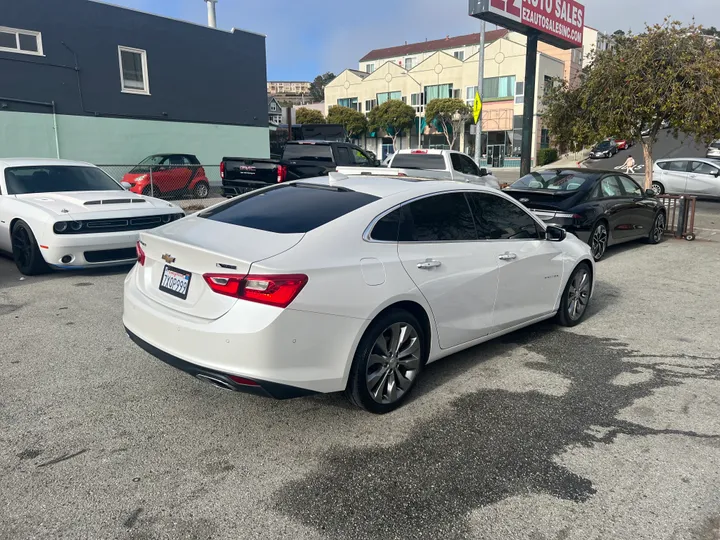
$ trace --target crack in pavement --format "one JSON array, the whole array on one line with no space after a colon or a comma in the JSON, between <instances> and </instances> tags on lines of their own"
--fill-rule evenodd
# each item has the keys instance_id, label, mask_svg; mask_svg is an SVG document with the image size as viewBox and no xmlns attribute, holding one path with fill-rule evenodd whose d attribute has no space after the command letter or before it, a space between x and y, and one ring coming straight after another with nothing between
<instances>
[{"instance_id":1,"label":"crack in pavement","mask_svg":"<svg viewBox=\"0 0 720 540\"><path fill-rule=\"evenodd\" d=\"M709 366L705 375L680 374L646 364L633 363L640 355L619 341L554 330L552 325L540 325L506 336L497 343L506 343L509 351L518 345L543 356L546 362L527 362L525 366L559 375L571 382L566 393L558 397L534 391L522 393L484 389L456 398L449 409L416 424L405 441L389 448L335 448L320 458L319 467L301 479L290 481L275 493L274 509L332 538L463 538L469 536L468 514L475 509L516 495L545 494L580 503L588 500L596 491L591 482L558 464L555 458L573 447L612 443L619 434L642 436L673 434L691 437L719 438L683 430L659 430L616 418L619 412L660 388L680 385L684 380L698 378L720 378L715 366ZM647 380L626 386L612 384L618 375L640 368L649 369L653 374ZM592 428L599 426L609 429L603 436L593 435ZM432 376L432 364L425 375Z\"/></svg>"}]
</instances>

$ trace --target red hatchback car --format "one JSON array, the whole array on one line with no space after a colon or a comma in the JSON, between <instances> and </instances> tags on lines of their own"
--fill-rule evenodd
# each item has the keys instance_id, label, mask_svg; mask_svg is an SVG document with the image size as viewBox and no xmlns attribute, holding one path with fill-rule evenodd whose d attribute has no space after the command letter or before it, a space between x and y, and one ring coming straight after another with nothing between
<instances>
[{"instance_id":1,"label":"red hatchback car","mask_svg":"<svg viewBox=\"0 0 720 540\"><path fill-rule=\"evenodd\" d=\"M196 156L187 154L159 154L147 157L130 171L124 175L122 181L130 185L129 190L135 193L158 197L165 196L178 196L190 194L197 198L206 198L209 193L209 183L204 169L200 164Z\"/></svg>"}]
</instances>

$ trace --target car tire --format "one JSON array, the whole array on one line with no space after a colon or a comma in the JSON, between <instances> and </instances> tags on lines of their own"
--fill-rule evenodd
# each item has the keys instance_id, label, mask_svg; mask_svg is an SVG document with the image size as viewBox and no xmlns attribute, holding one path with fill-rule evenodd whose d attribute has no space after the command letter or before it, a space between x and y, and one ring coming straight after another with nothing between
<instances>
[{"instance_id":1,"label":"car tire","mask_svg":"<svg viewBox=\"0 0 720 540\"><path fill-rule=\"evenodd\" d=\"M653 224L647 238L647 242L652 245L658 244L663 240L665 231L667 224L667 220L665 212L661 211L657 213L657 214L653 222Z\"/></svg>"},{"instance_id":2,"label":"car tire","mask_svg":"<svg viewBox=\"0 0 720 540\"><path fill-rule=\"evenodd\" d=\"M571 275L563 292L559 309L556 316L557 323L566 327L573 327L580 323L586 314L592 292L593 280L592 272L588 263L582 262L575 269Z\"/></svg>"},{"instance_id":3,"label":"car tire","mask_svg":"<svg viewBox=\"0 0 720 540\"><path fill-rule=\"evenodd\" d=\"M209 184L204 181L200 181L195 184L193 189L193 193L194 197L200 199L204 199L208 197L209 193Z\"/></svg>"},{"instance_id":4,"label":"car tire","mask_svg":"<svg viewBox=\"0 0 720 540\"><path fill-rule=\"evenodd\" d=\"M653 181L651 185L651 189L655 192L656 196L659 196L664 194L665 193L665 189L663 185L659 182L655 181Z\"/></svg>"},{"instance_id":5,"label":"car tire","mask_svg":"<svg viewBox=\"0 0 720 540\"><path fill-rule=\"evenodd\" d=\"M372 322L361 339L355 353L349 376L346 394L351 402L362 409L375 414L384 414L395 410L406 400L425 364L429 353L428 340L423 327L414 315L404 309L393 309L386 312Z\"/></svg>"},{"instance_id":6,"label":"car tire","mask_svg":"<svg viewBox=\"0 0 720 540\"><path fill-rule=\"evenodd\" d=\"M12 253L16 266L21 273L27 276L33 276L45 273L50 269L40 252L39 246L31 229L24 221L18 220L13 226L11 234Z\"/></svg>"},{"instance_id":7,"label":"car tire","mask_svg":"<svg viewBox=\"0 0 720 540\"><path fill-rule=\"evenodd\" d=\"M608 225L606 221L600 220L594 227L589 237L588 242L591 248L593 258L596 262L600 261L605 254L609 243L609 236Z\"/></svg>"}]
</instances>

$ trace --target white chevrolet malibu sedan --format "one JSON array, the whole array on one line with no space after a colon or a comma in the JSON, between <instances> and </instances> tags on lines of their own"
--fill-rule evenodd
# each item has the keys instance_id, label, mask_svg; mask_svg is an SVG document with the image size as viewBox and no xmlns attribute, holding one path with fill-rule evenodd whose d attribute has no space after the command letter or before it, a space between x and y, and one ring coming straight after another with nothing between
<instances>
[{"instance_id":1,"label":"white chevrolet malibu sedan","mask_svg":"<svg viewBox=\"0 0 720 540\"><path fill-rule=\"evenodd\" d=\"M374 413L387 413L405 401L426 364L538 321L555 317L560 324L573 327L584 317L593 291L594 264L589 246L562 229L546 226L524 207L498 190L464 183L419 180L407 177L349 176L333 173L326 177L281 184L241 196L184 219L140 234L137 263L125 280L123 321L129 336L139 346L162 361L222 388L284 398L323 392L345 391L354 404Z\"/></svg>"},{"instance_id":2,"label":"white chevrolet malibu sedan","mask_svg":"<svg viewBox=\"0 0 720 540\"><path fill-rule=\"evenodd\" d=\"M138 231L152 228L183 217L183 210L172 203L131 193L100 169L89 163L55 159L9 159L0 159L0 250L12 254L17 267L24 275L37 275L50 269L74 269L132 263L135 259Z\"/></svg>"}]
</instances>

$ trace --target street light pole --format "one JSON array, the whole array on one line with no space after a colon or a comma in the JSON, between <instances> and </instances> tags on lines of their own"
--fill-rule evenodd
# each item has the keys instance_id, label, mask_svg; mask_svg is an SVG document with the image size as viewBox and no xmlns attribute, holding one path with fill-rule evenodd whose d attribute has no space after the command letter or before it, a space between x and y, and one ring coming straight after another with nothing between
<instances>
[{"instance_id":1,"label":"street light pole","mask_svg":"<svg viewBox=\"0 0 720 540\"><path fill-rule=\"evenodd\" d=\"M479 57L478 80L478 91L482 101L483 95L484 65L485 57L485 41L486 23L483 19L481 26ZM479 167L480 165L481 158L482 126L482 111L476 124L475 147L475 160Z\"/></svg>"}]
</instances>

